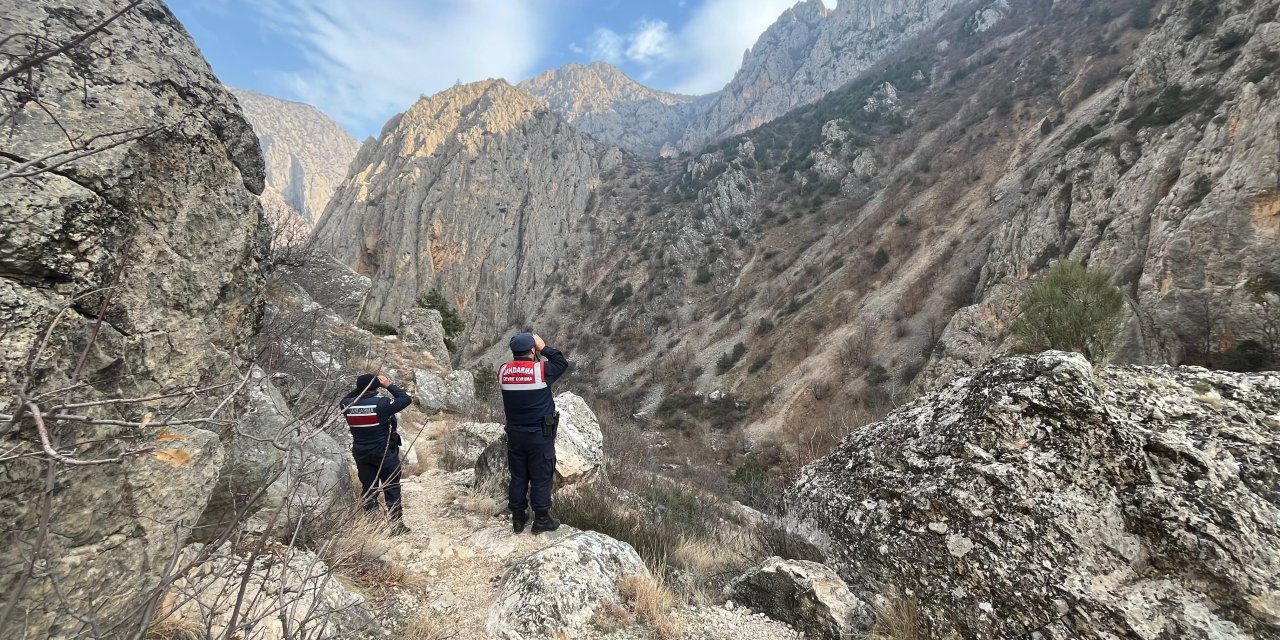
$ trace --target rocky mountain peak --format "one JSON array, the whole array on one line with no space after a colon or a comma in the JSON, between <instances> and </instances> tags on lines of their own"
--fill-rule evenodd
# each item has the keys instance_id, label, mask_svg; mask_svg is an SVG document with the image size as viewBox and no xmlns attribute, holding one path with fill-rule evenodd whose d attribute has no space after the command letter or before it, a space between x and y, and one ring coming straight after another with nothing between
<instances>
[{"instance_id":1,"label":"rocky mountain peak","mask_svg":"<svg viewBox=\"0 0 1280 640\"><path fill-rule=\"evenodd\" d=\"M314 107L302 103L284 100L248 90L231 89L258 137L266 167L266 182L268 194L263 200L268 203L280 200L309 227L322 213L334 191L344 178L348 167L358 149L357 141L338 124Z\"/></svg>"},{"instance_id":2,"label":"rocky mountain peak","mask_svg":"<svg viewBox=\"0 0 1280 640\"><path fill-rule=\"evenodd\" d=\"M689 96L660 91L642 85L608 63L597 61L589 65L571 64L552 70L520 83L519 87L546 100L559 115L580 130L603 142L641 155L656 156L678 139L689 125L710 103L709 97Z\"/></svg>"},{"instance_id":3,"label":"rocky mountain peak","mask_svg":"<svg viewBox=\"0 0 1280 640\"><path fill-rule=\"evenodd\" d=\"M552 274L576 268L569 263L576 258L561 251L568 241L564 236L585 216L603 170L618 163L621 155L570 127L550 109L546 101L499 79L456 86L421 100L388 123L379 138L364 145L348 177L314 231L313 243L374 282L363 317L378 322L396 324L402 311L413 307L419 295L434 286L447 294L468 320L469 330L487 332L504 328L515 318L533 313L538 303L532 284L546 282Z\"/></svg>"},{"instance_id":4,"label":"rocky mountain peak","mask_svg":"<svg viewBox=\"0 0 1280 640\"><path fill-rule=\"evenodd\" d=\"M910 39L932 26L951 9L961 4L961 0L843 0L831 11L819 0L805 0L785 12L744 56L743 65L706 113L691 125L679 143L680 150L695 151L719 139L748 131L773 120L795 108L815 101L852 80Z\"/></svg>"}]
</instances>

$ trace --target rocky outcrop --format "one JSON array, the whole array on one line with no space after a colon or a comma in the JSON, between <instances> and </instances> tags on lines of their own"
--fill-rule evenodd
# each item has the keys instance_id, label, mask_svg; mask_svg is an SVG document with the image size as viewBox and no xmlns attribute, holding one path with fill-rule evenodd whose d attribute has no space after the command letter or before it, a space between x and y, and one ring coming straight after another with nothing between
<instances>
[{"instance_id":1,"label":"rocky outcrop","mask_svg":"<svg viewBox=\"0 0 1280 640\"><path fill-rule=\"evenodd\" d=\"M451 456L456 460L459 466L465 465L469 471L489 446L505 437L504 430L504 425L496 423L462 423L453 427L447 436L446 446Z\"/></svg>"},{"instance_id":2,"label":"rocky outcrop","mask_svg":"<svg viewBox=\"0 0 1280 640\"><path fill-rule=\"evenodd\" d=\"M745 605L774 619L785 622L812 638L838 640L864 635L871 626L874 616L870 607L851 594L844 581L831 569L819 563L795 560L787 560L774 556L730 582L725 589L725 596L737 604Z\"/></svg>"},{"instance_id":3,"label":"rocky outcrop","mask_svg":"<svg viewBox=\"0 0 1280 640\"><path fill-rule=\"evenodd\" d=\"M760 38L744 57L742 66L708 110L691 125L679 144L680 150L695 151L717 140L748 131L775 119L796 108L813 102L850 81L892 53L903 44L933 26L945 14L966 0L843 0L833 9L827 9L822 0L804 0L784 13Z\"/></svg>"},{"instance_id":4,"label":"rocky outcrop","mask_svg":"<svg viewBox=\"0 0 1280 640\"><path fill-rule=\"evenodd\" d=\"M1280 514L1274 488L1280 480L1280 374L1228 374L1195 368L1107 367L1096 371L1079 355L1049 352L1040 355L1005 359L963 377L849 437L833 454L806 467L785 496L794 528L816 543L858 596L865 598L890 585L914 593L929 637L954 635L991 637L1248 638L1275 637L1280 630L1280 537L1273 526Z\"/></svg>"},{"instance_id":5,"label":"rocky outcrop","mask_svg":"<svg viewBox=\"0 0 1280 640\"><path fill-rule=\"evenodd\" d=\"M556 439L556 461L555 486L556 491L571 485L592 481L601 475L605 461L602 431L595 415L583 399L575 394L565 392L556 396L555 400L560 419ZM475 463L475 485L480 486L490 483L504 484L509 474L506 455L507 438L505 434L488 446Z\"/></svg>"},{"instance_id":6,"label":"rocky outcrop","mask_svg":"<svg viewBox=\"0 0 1280 640\"><path fill-rule=\"evenodd\" d=\"M450 355L446 345L441 313L437 310L414 307L405 311L400 315L398 335L403 342L432 356L436 363L445 368L450 366Z\"/></svg>"},{"instance_id":7,"label":"rocky outcrop","mask_svg":"<svg viewBox=\"0 0 1280 640\"><path fill-rule=\"evenodd\" d=\"M427 290L436 286L467 321L468 335L459 338L465 346L477 336L488 338L521 318L535 315L552 280L569 279L582 269L580 257L591 241L581 233L602 172L616 165L622 156L566 125L543 101L500 80L458 86L423 100L389 122L378 140L367 142L354 162L352 172L315 228L314 243L374 282L364 314L370 320L391 324Z\"/></svg>"},{"instance_id":8,"label":"rocky outcrop","mask_svg":"<svg viewBox=\"0 0 1280 640\"><path fill-rule=\"evenodd\" d=\"M310 105L280 99L247 90L229 89L238 101L258 137L265 163L267 190L278 196L309 227L320 217L334 192L346 176L348 167L359 149L357 141L339 125Z\"/></svg>"},{"instance_id":9,"label":"rocky outcrop","mask_svg":"<svg viewBox=\"0 0 1280 640\"><path fill-rule=\"evenodd\" d=\"M266 554L243 557L224 546L209 560L200 564L175 582L163 602L160 621L167 628L206 630L211 638L234 633L231 624L247 624L252 638L263 640L283 640L289 638L334 638L367 637L380 631L363 596L350 590L334 576L329 566L313 552L290 548L281 551L280 555ZM201 549L194 545L184 550L183 559L199 557Z\"/></svg>"},{"instance_id":10,"label":"rocky outcrop","mask_svg":"<svg viewBox=\"0 0 1280 640\"><path fill-rule=\"evenodd\" d=\"M506 571L498 597L489 614L485 630L493 637L510 640L538 637L579 637L602 604L621 602L618 584L626 576L651 577L649 570L636 552L630 545L596 532L581 532L564 539L532 555Z\"/></svg>"},{"instance_id":11,"label":"rocky outcrop","mask_svg":"<svg viewBox=\"0 0 1280 640\"><path fill-rule=\"evenodd\" d=\"M475 388L473 375L470 371L462 370L451 371L443 377L430 371L418 369L414 371L415 379L415 397L419 405L430 412L447 411L454 413L465 413L475 405Z\"/></svg>"},{"instance_id":12,"label":"rocky outcrop","mask_svg":"<svg viewBox=\"0 0 1280 640\"><path fill-rule=\"evenodd\" d=\"M254 366L245 397L245 406L241 411L234 430L223 442L226 457L217 484L201 520L201 533L212 540L243 519L245 530L254 533L267 531L286 540L301 522L330 513L350 501L352 494L348 447L341 446L331 435L297 419L265 373Z\"/></svg>"},{"instance_id":13,"label":"rocky outcrop","mask_svg":"<svg viewBox=\"0 0 1280 640\"><path fill-rule=\"evenodd\" d=\"M140 397L239 379L235 349L250 341L262 311L261 261L266 242L257 195L263 188L263 167L256 140L232 96L219 83L180 24L161 2L147 1L65 56L57 56L2 86L8 105L23 104L5 125L0 173L68 149L68 135L82 144L92 138L97 154L56 156L57 166L32 177L0 179L0 372L0 395L12 400L20 388L43 404ZM0 629L26 637L109 637L125 626L135 632L143 599L157 586L168 560L181 549L211 492L224 456L213 423L161 426L176 411L179 418L207 417L218 401L203 397L127 405L88 405L73 413L118 423L46 420L57 452L80 461L111 459L133 450L120 463L70 466L45 457L34 424L27 418L10 425L0 437L5 482L0 490L0 516L9 532L0 550L0 580L7 594ZM33 44L24 34L39 34L43 43L64 42L120 9L120 3L91 0L35 0L0 4L4 55L22 57ZM41 104L26 100L29 79Z\"/></svg>"},{"instance_id":14,"label":"rocky outcrop","mask_svg":"<svg viewBox=\"0 0 1280 640\"><path fill-rule=\"evenodd\" d=\"M355 322L361 317L365 302L371 287L371 282L368 277L362 276L324 252L300 250L292 254L288 260L277 265L276 270L281 280L300 287L314 303L333 311L346 321Z\"/></svg>"},{"instance_id":15,"label":"rocky outcrop","mask_svg":"<svg viewBox=\"0 0 1280 640\"><path fill-rule=\"evenodd\" d=\"M706 110L715 96L687 96L658 91L639 84L611 65L598 61L588 65L570 64L519 83L518 87L546 100L554 111L575 128L602 142L642 156L654 157L665 151L671 152L691 122Z\"/></svg>"}]
</instances>

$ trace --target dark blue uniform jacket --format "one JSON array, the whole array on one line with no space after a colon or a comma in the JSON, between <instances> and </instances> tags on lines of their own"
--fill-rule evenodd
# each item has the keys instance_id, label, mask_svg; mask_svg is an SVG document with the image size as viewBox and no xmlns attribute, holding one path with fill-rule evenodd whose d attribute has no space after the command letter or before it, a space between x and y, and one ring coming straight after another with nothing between
<instances>
[{"instance_id":1,"label":"dark blue uniform jacket","mask_svg":"<svg viewBox=\"0 0 1280 640\"><path fill-rule=\"evenodd\" d=\"M412 403L412 397L397 385L391 384L385 388L392 394L393 398L379 396L372 392L361 396L358 390L340 400L340 406L347 419L353 439L353 449L385 449L391 431L390 424L394 415L406 408Z\"/></svg>"},{"instance_id":2,"label":"dark blue uniform jacket","mask_svg":"<svg viewBox=\"0 0 1280 640\"><path fill-rule=\"evenodd\" d=\"M507 427L542 427L543 417L556 412L551 385L569 369L569 362L560 350L548 345L540 352L547 360L543 362L528 358L518 359L503 365L499 373L499 383L501 387ZM534 368L530 374L525 373L532 364Z\"/></svg>"}]
</instances>

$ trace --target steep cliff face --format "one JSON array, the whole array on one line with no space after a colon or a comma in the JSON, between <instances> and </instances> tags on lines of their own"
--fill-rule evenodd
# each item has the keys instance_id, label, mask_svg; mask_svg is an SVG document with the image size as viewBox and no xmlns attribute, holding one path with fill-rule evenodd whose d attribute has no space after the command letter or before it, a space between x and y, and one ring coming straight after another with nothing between
<instances>
[{"instance_id":1,"label":"steep cliff face","mask_svg":"<svg viewBox=\"0 0 1280 640\"><path fill-rule=\"evenodd\" d=\"M244 90L231 89L258 137L266 167L266 188L280 198L309 226L320 217L334 192L346 176L346 172L359 147L357 141L338 124L313 107Z\"/></svg>"},{"instance_id":2,"label":"steep cliff face","mask_svg":"<svg viewBox=\"0 0 1280 640\"><path fill-rule=\"evenodd\" d=\"M555 112L580 131L604 143L644 156L654 157L664 152L671 153L687 127L708 108L714 96L686 96L654 90L639 84L614 67L604 62L595 62L588 66L571 64L520 83L518 87L547 101Z\"/></svg>"},{"instance_id":3,"label":"steep cliff face","mask_svg":"<svg viewBox=\"0 0 1280 640\"><path fill-rule=\"evenodd\" d=\"M236 379L237 351L254 334L262 309L261 261L266 242L257 195L263 190L264 172L254 133L174 16L158 1L144 3L68 54L57 56L4 87L5 94L21 101L19 89L36 89L6 125L0 173L69 148L68 135L80 140L115 132L131 132L97 139L97 151L29 178L0 179L0 354L6 415L20 410L19 393L48 412L72 399L90 403L63 412L109 421L47 419L49 443L60 455L81 461L122 458L117 464L73 465L53 461L30 419L5 420L0 511L7 541L0 549L0 581L6 594L0 629L29 637L115 637L120 623L137 621L143 601L200 516L223 456L215 434L190 424L159 428L116 427L108 420L142 421L143 407L93 403L106 398L127 398ZM23 55L30 33L61 43L121 9L117 2L41 0L0 4L0 34L6 54ZM182 464L166 464L162 456L184 456ZM130 141L133 133L156 132Z\"/></svg>"},{"instance_id":4,"label":"steep cliff face","mask_svg":"<svg viewBox=\"0 0 1280 640\"><path fill-rule=\"evenodd\" d=\"M352 172L315 228L313 243L374 281L363 318L395 325L401 311L412 307L419 296L433 286L448 294L469 322L470 341L496 339L496 332L537 314L543 295L556 282L574 279L595 242L586 232L587 213L601 183L601 174L618 163L622 155L575 130L552 112L546 102L500 80L458 86L421 101L387 124L378 140L366 143L354 162Z\"/></svg>"},{"instance_id":5,"label":"steep cliff face","mask_svg":"<svg viewBox=\"0 0 1280 640\"><path fill-rule=\"evenodd\" d=\"M1157 27L1137 46L1121 75L1110 82L1086 62L1060 95L1064 105L1045 113L1038 144L1018 150L992 191L990 209L1007 222L993 239L978 288L981 304L961 310L945 334L933 373L940 375L980 362L1004 342L999 337L1024 282L1056 259L1074 259L1113 276L1130 296L1133 315L1124 358L1144 362L1176 362L1230 349L1241 340L1269 336L1268 325L1277 319L1258 307L1258 292L1275 286L1268 279L1277 271L1280 188L1277 128L1280 118L1274 74L1280 49L1280 24L1274 22L1275 3L1168 3L1150 13Z\"/></svg>"},{"instance_id":6,"label":"steep cliff face","mask_svg":"<svg viewBox=\"0 0 1280 640\"><path fill-rule=\"evenodd\" d=\"M756 44L744 57L742 66L705 114L693 122L679 143L681 150L694 151L723 138L745 132L775 119L797 107L811 103L855 78L906 42L929 29L952 8L973 2L965 0L842 0L834 10L828 10L821 0L804 0L784 13L760 38Z\"/></svg>"}]
</instances>

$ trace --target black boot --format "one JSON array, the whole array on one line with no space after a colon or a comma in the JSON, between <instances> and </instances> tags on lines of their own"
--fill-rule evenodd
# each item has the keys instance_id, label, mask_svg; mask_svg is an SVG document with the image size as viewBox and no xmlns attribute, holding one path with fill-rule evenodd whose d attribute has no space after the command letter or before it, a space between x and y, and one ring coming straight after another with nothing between
<instances>
[{"instance_id":1,"label":"black boot","mask_svg":"<svg viewBox=\"0 0 1280 640\"><path fill-rule=\"evenodd\" d=\"M549 510L547 511L535 511L535 518L533 522L531 531L534 535L544 532L554 531L558 529L560 525L560 520L552 517Z\"/></svg>"},{"instance_id":2,"label":"black boot","mask_svg":"<svg viewBox=\"0 0 1280 640\"><path fill-rule=\"evenodd\" d=\"M406 526L401 520L397 519L392 521L390 533L391 536L397 536L404 535L411 532L411 529Z\"/></svg>"},{"instance_id":3,"label":"black boot","mask_svg":"<svg viewBox=\"0 0 1280 640\"><path fill-rule=\"evenodd\" d=\"M519 510L511 509L512 519L512 525L514 533L522 533L526 526L529 520L529 518L527 510Z\"/></svg>"}]
</instances>

